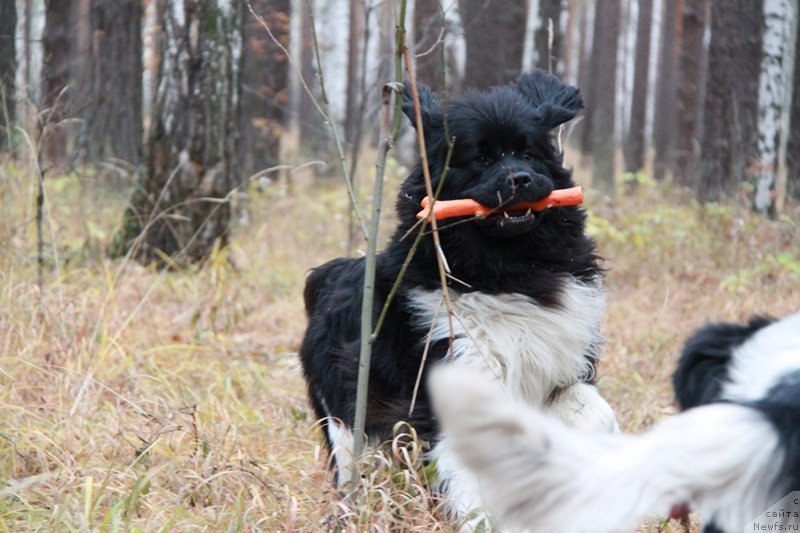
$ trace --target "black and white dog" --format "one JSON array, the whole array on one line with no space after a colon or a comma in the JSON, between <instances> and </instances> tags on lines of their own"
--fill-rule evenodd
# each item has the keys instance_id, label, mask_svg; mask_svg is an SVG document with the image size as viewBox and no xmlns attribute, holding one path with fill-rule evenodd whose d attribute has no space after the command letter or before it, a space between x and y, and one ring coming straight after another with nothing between
<instances>
[{"instance_id":1,"label":"black and white dog","mask_svg":"<svg viewBox=\"0 0 800 533\"><path fill-rule=\"evenodd\" d=\"M500 389L476 375L457 369L437 368L430 377L431 398L453 451L479 478L489 509L507 525L524 527L534 531L606 532L631 531L650 513L666 514L670 509L687 504L704 518L706 532L737 533L764 529L795 530L800 522L800 497L767 516L763 529L756 519L793 491L800 491L800 313L776 322L756 317L746 325L718 324L703 328L688 341L673 379L676 396L683 413L670 417L641 436L606 435L572 429L547 414L521 406Z\"/></svg>"},{"instance_id":2,"label":"black and white dog","mask_svg":"<svg viewBox=\"0 0 800 533\"><path fill-rule=\"evenodd\" d=\"M444 120L455 145L439 199L471 198L498 211L482 219L461 217L440 222L441 247L451 273L448 291L452 303L453 347L448 355L450 331L432 237L425 236L410 263L372 350L366 430L372 444L389 439L397 421L407 420L432 447L426 459L435 462L438 473L437 491L446 494L450 511L462 516L480 504L476 481L454 459L447 439L442 437L423 383L412 406L412 398L428 342L427 364L447 359L449 365L472 368L486 381L497 382L522 403L547 409L572 426L595 430L613 430L617 425L612 411L593 385L596 364L603 342L599 328L605 307L605 294L593 240L585 234L585 212L576 206L512 215L504 211L519 203L540 200L553 190L574 186L552 131L578 114L583 105L578 90L541 71L520 77L516 83L487 92L471 92L449 104L446 117L435 96L427 87L420 87L422 117L434 190L439 186L448 153ZM340 258L314 269L308 277L304 297L310 322L299 352L313 410L324 423L327 442L338 471L339 484L347 479L351 456L360 333L360 316L365 260ZM417 222L416 216L426 192L420 165L402 184L396 207L399 224L387 248L377 258L375 317L381 311L414 239L404 237ZM414 110L407 90L402 109L414 123Z\"/></svg>"}]
</instances>

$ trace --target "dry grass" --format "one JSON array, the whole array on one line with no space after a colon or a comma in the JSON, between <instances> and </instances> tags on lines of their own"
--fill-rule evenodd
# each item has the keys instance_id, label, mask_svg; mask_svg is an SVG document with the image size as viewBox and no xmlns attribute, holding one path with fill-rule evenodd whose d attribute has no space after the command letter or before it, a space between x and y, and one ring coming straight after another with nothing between
<instances>
[{"instance_id":1,"label":"dry grass","mask_svg":"<svg viewBox=\"0 0 800 533\"><path fill-rule=\"evenodd\" d=\"M343 189L321 186L286 198L275 187L253 194L250 226L237 230L231 250L215 256L206 268L166 274L128 263L107 261L102 254L128 195L101 187L102 180L90 174L49 180L46 286L36 287L32 181L29 169L6 163L0 167L0 299L0 480L0 531L172 530L183 531L452 530L420 486L419 449L396 449L393 455L412 466L404 470L391 465L386 455L375 455L366 498L351 506L339 501L331 487L318 434L309 413L295 352L304 328L301 293L305 270L341 253L346 226ZM669 378L681 341L690 330L709 319L741 319L755 311L780 315L797 309L800 298L800 231L797 213L778 222L752 216L747 209L728 206L702 207L646 184L612 205L590 195L591 224L607 262L610 303L605 330L609 342L600 384L627 431L640 431L673 411Z\"/></svg>"}]
</instances>

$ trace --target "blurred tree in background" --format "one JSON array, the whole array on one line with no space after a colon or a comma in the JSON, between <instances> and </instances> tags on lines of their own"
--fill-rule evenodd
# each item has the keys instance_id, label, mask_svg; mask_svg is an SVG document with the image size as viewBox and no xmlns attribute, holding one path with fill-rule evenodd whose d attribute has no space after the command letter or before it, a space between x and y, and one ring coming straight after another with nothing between
<instances>
[{"instance_id":1,"label":"blurred tree in background","mask_svg":"<svg viewBox=\"0 0 800 533\"><path fill-rule=\"evenodd\" d=\"M179 2L159 2L159 11L163 41L157 93L146 146L145 169L137 183L128 208L112 244L111 255L117 257L124 255L134 246L133 255L145 263L168 258L180 265L206 257L218 239L226 244L232 213L230 195L242 182L238 165L239 119L241 99L241 63L243 43L243 3L218 0L183 0Z\"/></svg>"},{"instance_id":2,"label":"blurred tree in background","mask_svg":"<svg viewBox=\"0 0 800 533\"><path fill-rule=\"evenodd\" d=\"M15 114L15 83L16 61L15 33L17 21L15 2L4 0L0 3L0 150L11 150L11 140Z\"/></svg>"}]
</instances>

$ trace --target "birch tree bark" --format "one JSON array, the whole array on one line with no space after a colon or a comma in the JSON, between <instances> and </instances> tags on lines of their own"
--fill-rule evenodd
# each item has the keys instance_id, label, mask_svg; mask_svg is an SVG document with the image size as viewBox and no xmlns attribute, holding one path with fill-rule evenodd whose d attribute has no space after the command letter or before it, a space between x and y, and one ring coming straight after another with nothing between
<instances>
[{"instance_id":1,"label":"birch tree bark","mask_svg":"<svg viewBox=\"0 0 800 533\"><path fill-rule=\"evenodd\" d=\"M798 48L800 48L800 31L796 31L794 46L795 67L793 72L792 95L791 99L789 133L787 141L786 160L787 188L787 195L797 200L800 200L800 66L796 64L798 56Z\"/></svg>"},{"instance_id":2,"label":"birch tree bark","mask_svg":"<svg viewBox=\"0 0 800 533\"><path fill-rule=\"evenodd\" d=\"M231 214L230 194L240 182L237 158L242 47L243 3L231 0L184 0L168 2L161 0L159 4L164 42L159 84L146 151L145 170L137 185L110 250L112 258L131 252L141 263L164 262L179 266L205 258L217 241L227 244Z\"/></svg>"},{"instance_id":3,"label":"birch tree bark","mask_svg":"<svg viewBox=\"0 0 800 533\"><path fill-rule=\"evenodd\" d=\"M781 157L785 152L781 145L785 146L785 137L788 133L789 110L794 63L794 46L797 23L797 2L790 0L764 0L764 18L763 51L759 81L758 112L758 171L754 201L756 211L774 216L776 212L776 195L783 192L776 189L776 177L779 170L784 168L785 161L781 161Z\"/></svg>"}]
</instances>

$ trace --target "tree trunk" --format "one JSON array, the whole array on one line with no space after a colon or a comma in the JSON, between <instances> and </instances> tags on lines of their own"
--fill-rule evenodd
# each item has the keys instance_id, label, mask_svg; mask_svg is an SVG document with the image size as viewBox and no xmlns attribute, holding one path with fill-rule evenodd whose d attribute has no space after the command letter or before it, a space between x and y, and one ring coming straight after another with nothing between
<instances>
[{"instance_id":1,"label":"tree trunk","mask_svg":"<svg viewBox=\"0 0 800 533\"><path fill-rule=\"evenodd\" d=\"M522 62L527 10L525 2L505 2L501 3L497 0L458 0L463 26L466 44L466 59L465 86L486 89L493 86L504 85L515 79L520 74Z\"/></svg>"},{"instance_id":2,"label":"tree trunk","mask_svg":"<svg viewBox=\"0 0 800 533\"><path fill-rule=\"evenodd\" d=\"M732 197L739 192L741 183L746 176L748 165L752 163L757 152L757 122L759 69L761 54L762 16L762 0L743 2L712 2L711 19L711 39L708 52L709 68L704 106L705 128L702 139L699 167L698 198L703 201L717 201L726 196Z\"/></svg>"},{"instance_id":3,"label":"tree trunk","mask_svg":"<svg viewBox=\"0 0 800 533\"><path fill-rule=\"evenodd\" d=\"M800 200L800 65L797 65L798 58L800 58L800 29L797 30L794 43L795 49L794 53L795 61L795 67L793 71L792 96L790 112L790 123L786 154L787 184L787 194L796 200Z\"/></svg>"},{"instance_id":4,"label":"tree trunk","mask_svg":"<svg viewBox=\"0 0 800 533\"><path fill-rule=\"evenodd\" d=\"M88 159L94 162L113 157L119 158L135 165L140 162L143 138L142 93L142 39L141 24L143 13L142 2L138 0L91 0L90 15L90 36L88 66L88 98L80 112L85 118L85 139Z\"/></svg>"},{"instance_id":5,"label":"tree trunk","mask_svg":"<svg viewBox=\"0 0 800 533\"><path fill-rule=\"evenodd\" d=\"M45 26L42 39L43 43L42 88L42 97L40 122L45 128L42 140L45 163L50 167L66 168L69 164L67 131L63 120L68 117L71 110L69 103L71 96L69 89L71 78L74 10L76 5L74 0L45 0Z\"/></svg>"},{"instance_id":6,"label":"tree trunk","mask_svg":"<svg viewBox=\"0 0 800 533\"><path fill-rule=\"evenodd\" d=\"M562 50L563 48L563 61L562 78L566 83L573 84L577 84L577 73L578 63L577 58L581 57L579 48L580 44L579 29L583 23L584 11L577 0L567 0L566 28L565 29Z\"/></svg>"},{"instance_id":7,"label":"tree trunk","mask_svg":"<svg viewBox=\"0 0 800 533\"><path fill-rule=\"evenodd\" d=\"M17 20L15 0L1 0L0 5L0 152L7 148L9 154L13 154L12 140L12 133L15 120L15 77L16 69L15 36Z\"/></svg>"},{"instance_id":8,"label":"tree trunk","mask_svg":"<svg viewBox=\"0 0 800 533\"><path fill-rule=\"evenodd\" d=\"M763 53L759 83L758 110L758 173L754 206L757 211L775 216L776 212L776 195L785 192L776 189L776 177L779 169L784 168L784 162L780 160L782 139L788 133L784 127L788 120L788 106L794 63L794 44L797 20L796 3L788 0L764 0L764 13Z\"/></svg>"},{"instance_id":9,"label":"tree trunk","mask_svg":"<svg viewBox=\"0 0 800 533\"><path fill-rule=\"evenodd\" d=\"M349 0L349 25L347 71L347 82L345 112L345 139L350 143L354 142L359 121L361 117L358 111L363 95L361 90L362 86L360 78L361 71L362 49L367 43L363 42L363 36L365 20L365 14L363 0Z\"/></svg>"},{"instance_id":10,"label":"tree trunk","mask_svg":"<svg viewBox=\"0 0 800 533\"><path fill-rule=\"evenodd\" d=\"M443 84L443 66L441 61L442 55L439 48L443 43L436 44L439 37L444 38L445 23L442 8L438 0L415 1L414 10L414 54L428 54L416 57L416 76L419 81L429 86L435 91L441 91Z\"/></svg>"},{"instance_id":11,"label":"tree trunk","mask_svg":"<svg viewBox=\"0 0 800 533\"><path fill-rule=\"evenodd\" d=\"M563 43L564 39L561 30L561 21L562 11L561 0L538 0L538 16L540 23L534 34L534 44L537 55L536 67L551 72L559 76L563 74L564 47ZM552 28L552 47L550 43L549 28ZM557 68L560 63L563 68Z\"/></svg>"},{"instance_id":12,"label":"tree trunk","mask_svg":"<svg viewBox=\"0 0 800 533\"><path fill-rule=\"evenodd\" d=\"M680 46L679 81L677 92L677 107L676 111L677 129L675 140L673 171L673 181L683 186L692 186L696 176L695 167L697 160L698 129L701 119L700 96L701 90L700 86L702 58L704 54L703 37L706 27L707 0L684 0L682 18L682 41Z\"/></svg>"},{"instance_id":13,"label":"tree trunk","mask_svg":"<svg viewBox=\"0 0 800 533\"><path fill-rule=\"evenodd\" d=\"M645 124L647 104L651 27L652 29L652 0L639 0L639 9L637 26L635 56L635 72L631 110L631 117L627 141L625 145L625 160L626 172L637 173L644 167L645 157Z\"/></svg>"},{"instance_id":14,"label":"tree trunk","mask_svg":"<svg viewBox=\"0 0 800 533\"><path fill-rule=\"evenodd\" d=\"M665 0L662 20L661 41L659 54L657 83L653 130L654 162L654 176L656 180L663 180L671 165L673 136L676 128L676 107L675 102L678 49L681 43L683 0Z\"/></svg>"},{"instance_id":15,"label":"tree trunk","mask_svg":"<svg viewBox=\"0 0 800 533\"><path fill-rule=\"evenodd\" d=\"M237 161L243 14L243 3L223 0L184 0L160 3L164 47L160 72L160 82L152 119L153 123L147 144L146 169L137 186L112 245L111 256L118 257L128 252L134 244L133 255L143 263L162 262L168 256L170 265L179 266L205 258L216 243L226 244L231 220L231 192L241 183Z\"/></svg>"},{"instance_id":16,"label":"tree trunk","mask_svg":"<svg viewBox=\"0 0 800 533\"><path fill-rule=\"evenodd\" d=\"M620 0L597 0L593 43L592 63L590 67L590 79L593 83L595 94L592 118L593 185L603 193L613 196L615 187L615 155L613 135L615 120L616 70L620 15Z\"/></svg>"},{"instance_id":17,"label":"tree trunk","mask_svg":"<svg viewBox=\"0 0 800 533\"><path fill-rule=\"evenodd\" d=\"M594 3L582 2L581 6L582 14L582 28L580 34L577 79L577 85L581 90L584 100L585 110L573 128L573 133L579 140L580 152L585 156L591 155L592 147L592 112L594 108L595 86L590 80L592 60L592 50L594 26L594 21L596 14L596 9Z\"/></svg>"},{"instance_id":18,"label":"tree trunk","mask_svg":"<svg viewBox=\"0 0 800 533\"><path fill-rule=\"evenodd\" d=\"M241 129L243 136L240 152L243 175L250 175L279 164L280 143L286 129L286 110L289 105L289 66L288 59L257 19L247 12L245 16L245 38L246 46L243 59L242 84L242 122ZM278 41L288 50L290 45L291 0L258 0L251 3L253 11L262 18Z\"/></svg>"}]
</instances>

